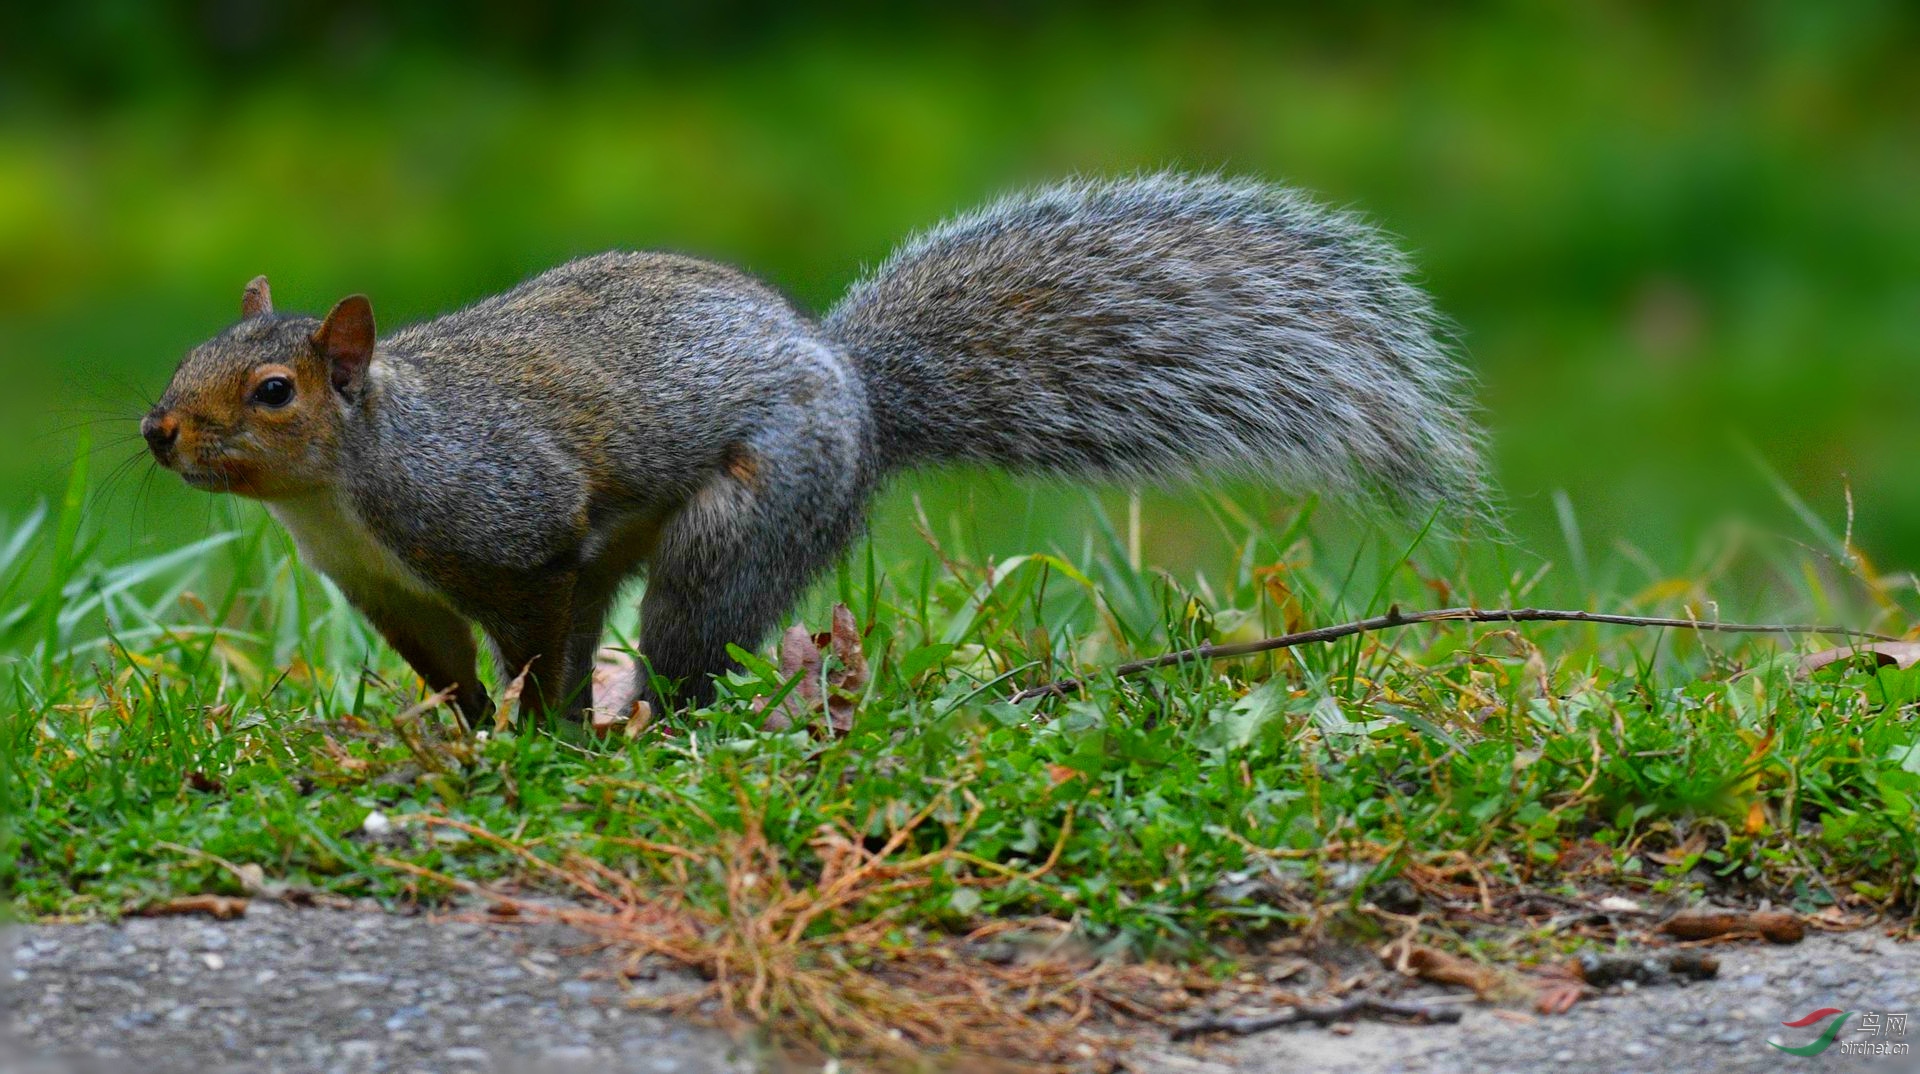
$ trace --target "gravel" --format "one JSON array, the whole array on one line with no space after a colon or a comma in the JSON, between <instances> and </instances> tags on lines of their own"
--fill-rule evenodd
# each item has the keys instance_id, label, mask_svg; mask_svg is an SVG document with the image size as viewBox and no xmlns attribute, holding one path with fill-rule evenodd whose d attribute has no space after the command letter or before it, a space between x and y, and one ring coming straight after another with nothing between
<instances>
[{"instance_id":1,"label":"gravel","mask_svg":"<svg viewBox=\"0 0 1920 1074\"><path fill-rule=\"evenodd\" d=\"M134 919L118 924L16 926L0 943L0 969L13 1040L0 1039L0 1074L78 1074L135 1070L143 1074L566 1074L575 1070L629 1074L741 1074L762 1068L754 1055L713 1030L631 1008L625 998L683 990L690 982L666 972L652 981L618 982L605 955L578 949L580 937L558 927L482 925L373 913L294 910L257 903L241 920ZM1549 1018L1473 1006L1459 1025L1412 1027L1363 1022L1345 1028L1291 1027L1250 1037L1178 1045L1143 1043L1126 1064L1136 1074L1300 1074L1392 1071L1419 1074L1550 1071L1554 1074L1743 1074L1792 1068L1920 1073L1914 1056L1879 1059L1831 1051L1813 1060L1783 1055L1766 1042L1805 1043L1817 1033L1779 1025L1819 1007L1910 1013L1905 1044L1920 1052L1920 948L1870 933L1811 936L1802 944L1722 947L1719 980L1680 987L1647 988L1583 1002L1567 1015ZM1841 1040L1860 1040L1851 1023Z\"/></svg>"},{"instance_id":2,"label":"gravel","mask_svg":"<svg viewBox=\"0 0 1920 1074\"><path fill-rule=\"evenodd\" d=\"M129 919L122 923L15 927L0 948L14 1038L11 1056L0 1041L0 1072L26 1074L138 1071L142 1074L566 1074L575 1070L645 1074L730 1074L758 1069L727 1037L709 1029L630 1008L622 996L681 990L688 982L667 975L653 982L619 983L606 956L579 950L580 936L555 926L491 926L376 913L286 909L255 901L244 919L222 922L191 918Z\"/></svg>"}]
</instances>

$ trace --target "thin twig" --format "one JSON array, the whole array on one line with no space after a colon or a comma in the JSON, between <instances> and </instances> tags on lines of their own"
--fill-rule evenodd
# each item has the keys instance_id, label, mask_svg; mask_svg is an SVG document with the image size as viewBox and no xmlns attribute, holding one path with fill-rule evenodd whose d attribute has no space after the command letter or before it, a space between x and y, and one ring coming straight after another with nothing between
<instances>
[{"instance_id":1,"label":"thin twig","mask_svg":"<svg viewBox=\"0 0 1920 1074\"><path fill-rule=\"evenodd\" d=\"M1362 995L1327 1007L1298 1006L1270 1015L1247 1018L1209 1017L1175 1028L1170 1036L1174 1042L1189 1040L1204 1034L1219 1032L1237 1035L1250 1035L1291 1024L1306 1022L1324 1025L1365 1015L1404 1019L1428 1023L1453 1023L1461 1020L1463 1014L1458 1008L1399 1003Z\"/></svg>"},{"instance_id":2,"label":"thin twig","mask_svg":"<svg viewBox=\"0 0 1920 1074\"><path fill-rule=\"evenodd\" d=\"M1248 642L1223 645L1204 645L1118 665L1111 673L1121 678L1157 668L1189 662L1232 658L1339 639L1358 634L1407 625L1440 622L1503 623L1544 622L1576 622L1685 629L1726 633L1827 634L1884 641L1902 640L1894 636L1834 625L1768 624L1735 623L1538 608L1502 609L1451 608L1405 613L1393 605L1384 615ZM1079 678L1066 678L1018 691L1008 699L1015 704L1036 697L1067 693L1083 684Z\"/></svg>"}]
</instances>

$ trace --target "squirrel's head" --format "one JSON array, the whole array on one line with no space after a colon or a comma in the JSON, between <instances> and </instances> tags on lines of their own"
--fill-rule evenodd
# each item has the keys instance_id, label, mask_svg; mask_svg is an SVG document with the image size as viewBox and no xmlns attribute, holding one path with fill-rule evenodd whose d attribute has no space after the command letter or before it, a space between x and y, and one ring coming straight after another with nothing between
<instances>
[{"instance_id":1,"label":"squirrel's head","mask_svg":"<svg viewBox=\"0 0 1920 1074\"><path fill-rule=\"evenodd\" d=\"M325 487L334 481L342 426L362 397L374 348L374 319L368 299L357 294L340 301L324 320L274 313L265 276L248 283L241 303L242 320L190 352L181 362L162 398L141 422L141 431L155 459L196 487L270 500Z\"/></svg>"}]
</instances>

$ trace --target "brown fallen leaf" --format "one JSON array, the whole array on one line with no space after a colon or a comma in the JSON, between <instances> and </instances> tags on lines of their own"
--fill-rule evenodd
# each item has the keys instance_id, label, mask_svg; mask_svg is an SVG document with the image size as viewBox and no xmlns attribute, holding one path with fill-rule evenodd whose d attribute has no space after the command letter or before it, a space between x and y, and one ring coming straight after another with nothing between
<instances>
[{"instance_id":1,"label":"brown fallen leaf","mask_svg":"<svg viewBox=\"0 0 1920 1074\"><path fill-rule=\"evenodd\" d=\"M494 730L496 734L506 732L512 728L518 707L517 703L523 692L530 667L530 662L509 683L503 692L497 705L494 720Z\"/></svg>"},{"instance_id":2,"label":"brown fallen leaf","mask_svg":"<svg viewBox=\"0 0 1920 1074\"><path fill-rule=\"evenodd\" d=\"M613 712L629 700L636 666L635 658L624 650L609 647L598 650L591 676L592 708Z\"/></svg>"},{"instance_id":3,"label":"brown fallen leaf","mask_svg":"<svg viewBox=\"0 0 1920 1074\"><path fill-rule=\"evenodd\" d=\"M801 625L795 624L781 636L779 672L784 680L799 676L798 680L780 701L769 710L761 728L766 731L786 731L799 723L804 724L820 700L820 673L823 657L811 634ZM754 700L756 710L767 709L765 697Z\"/></svg>"},{"instance_id":4,"label":"brown fallen leaf","mask_svg":"<svg viewBox=\"0 0 1920 1074\"><path fill-rule=\"evenodd\" d=\"M619 712L597 707L588 709L587 721L589 729L595 734L604 737L610 737L617 734L629 739L638 738L652 723L652 707L647 701L636 699L629 704L624 712Z\"/></svg>"},{"instance_id":5,"label":"brown fallen leaf","mask_svg":"<svg viewBox=\"0 0 1920 1074\"><path fill-rule=\"evenodd\" d=\"M845 734L852 730L854 712L869 678L869 667L862 648L858 628L850 610L843 604L836 604L833 610L829 644L837 665L827 672L828 689L827 706L829 727L836 733Z\"/></svg>"},{"instance_id":6,"label":"brown fallen leaf","mask_svg":"<svg viewBox=\"0 0 1920 1074\"><path fill-rule=\"evenodd\" d=\"M1877 666L1894 666L1905 671L1920 662L1920 641L1894 641L1832 648L1801 657L1798 674L1805 675L1828 665L1862 655L1871 656Z\"/></svg>"},{"instance_id":7,"label":"brown fallen leaf","mask_svg":"<svg viewBox=\"0 0 1920 1074\"><path fill-rule=\"evenodd\" d=\"M1575 980L1549 980L1536 985L1535 1010L1544 1015L1564 1014L1586 995L1587 987L1583 982Z\"/></svg>"},{"instance_id":8,"label":"brown fallen leaf","mask_svg":"<svg viewBox=\"0 0 1920 1074\"><path fill-rule=\"evenodd\" d=\"M204 915L223 920L227 920L243 916L248 908L249 900L245 898L206 894L179 897L147 905L136 911L137 916L154 917Z\"/></svg>"},{"instance_id":9,"label":"brown fallen leaf","mask_svg":"<svg viewBox=\"0 0 1920 1074\"><path fill-rule=\"evenodd\" d=\"M1782 944L1799 943L1804 937L1804 925L1795 914L1778 911L1709 910L1681 911L1660 924L1656 931L1683 940L1699 940L1735 935L1759 935L1772 942Z\"/></svg>"},{"instance_id":10,"label":"brown fallen leaf","mask_svg":"<svg viewBox=\"0 0 1920 1074\"><path fill-rule=\"evenodd\" d=\"M1683 863L1689 858L1702 854L1709 846L1704 830L1693 830L1685 841L1665 850L1657 850L1645 852L1645 858L1662 865L1678 865Z\"/></svg>"},{"instance_id":11,"label":"brown fallen leaf","mask_svg":"<svg viewBox=\"0 0 1920 1074\"><path fill-rule=\"evenodd\" d=\"M854 714L870 675L856 622L845 604L835 604L830 632L810 635L801 624L789 628L781 638L779 672L785 678L800 677L777 705L768 707L764 698L755 700L755 710L767 712L762 730L783 731L810 723L815 713L825 711L828 732L842 735L852 730ZM829 666L827 652L833 656Z\"/></svg>"},{"instance_id":12,"label":"brown fallen leaf","mask_svg":"<svg viewBox=\"0 0 1920 1074\"><path fill-rule=\"evenodd\" d=\"M1487 999L1502 991L1505 981L1499 972L1491 968L1435 948L1408 944L1404 949L1389 949L1387 961L1397 969L1431 982L1463 986L1471 989L1479 998Z\"/></svg>"}]
</instances>

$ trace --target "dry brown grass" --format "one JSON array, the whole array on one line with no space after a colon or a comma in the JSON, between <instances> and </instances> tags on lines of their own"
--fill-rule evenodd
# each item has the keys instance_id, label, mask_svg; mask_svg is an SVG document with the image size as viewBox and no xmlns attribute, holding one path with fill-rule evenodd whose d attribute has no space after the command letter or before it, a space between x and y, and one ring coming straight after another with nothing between
<instances>
[{"instance_id":1,"label":"dry brown grass","mask_svg":"<svg viewBox=\"0 0 1920 1074\"><path fill-rule=\"evenodd\" d=\"M1121 1045L1124 1026L1159 1021L1191 1002L1186 971L1155 965L1101 963L1071 941L1067 924L1049 920L1003 920L959 937L900 929L891 910L907 895L961 874L964 886L989 887L1050 870L1055 858L1024 874L974 857L958 849L980 812L971 802L957 820L948 820L937 850L914 852L915 835L953 812L953 795L940 796L871 845L850 827L822 827L810 844L819 862L817 875L805 876L766 838L760 819L742 793L743 830L702 847L635 841L663 874L642 884L589 857L568 854L556 865L508 839L460 821L426 815L408 819L458 830L509 851L582 897L579 904L557 904L486 891L396 860L388 864L478 893L518 918L561 922L628 953L630 967L649 957L663 958L700 976L706 985L642 1005L701 1018L733 1031L754 1030L797 1059L842 1055L893 1069L959 1068L971 1070L1055 1071L1094 1065ZM682 896L700 876L718 877L724 888L724 911L699 906ZM1016 959L990 953L993 940L1019 932L1029 953Z\"/></svg>"}]
</instances>

